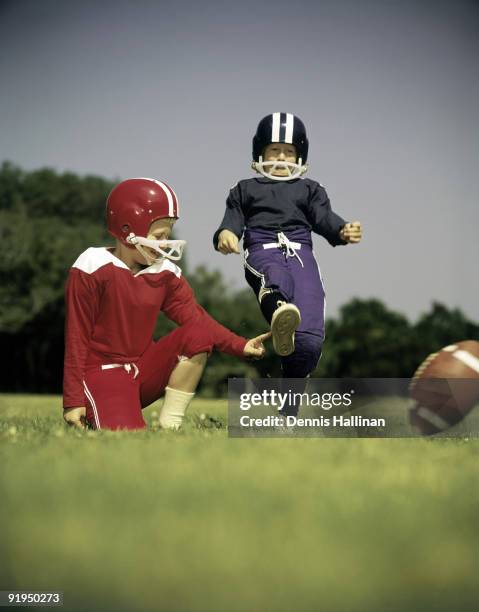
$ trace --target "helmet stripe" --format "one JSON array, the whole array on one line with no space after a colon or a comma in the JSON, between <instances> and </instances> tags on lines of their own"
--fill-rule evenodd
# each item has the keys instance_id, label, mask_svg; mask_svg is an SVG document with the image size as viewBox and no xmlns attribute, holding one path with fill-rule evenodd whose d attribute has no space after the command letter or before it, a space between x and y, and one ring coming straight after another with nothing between
<instances>
[{"instance_id":1,"label":"helmet stripe","mask_svg":"<svg viewBox=\"0 0 479 612\"><path fill-rule=\"evenodd\" d=\"M174 217L174 204L172 194L169 187L165 184L158 180L154 181L162 188L166 195L168 200L169 212L169 217Z\"/></svg>"},{"instance_id":2,"label":"helmet stripe","mask_svg":"<svg viewBox=\"0 0 479 612\"><path fill-rule=\"evenodd\" d=\"M144 177L139 177L143 180L148 180L153 182L160 186L166 195L168 200L169 214L170 217L179 217L179 202L176 194L173 189L166 184L156 179Z\"/></svg>"},{"instance_id":3,"label":"helmet stripe","mask_svg":"<svg viewBox=\"0 0 479 612\"><path fill-rule=\"evenodd\" d=\"M175 191L170 187L171 190L174 196L175 207L174 208L174 216L178 218L179 218L180 214L179 213L179 201Z\"/></svg>"},{"instance_id":4,"label":"helmet stripe","mask_svg":"<svg viewBox=\"0 0 479 612\"><path fill-rule=\"evenodd\" d=\"M280 117L281 113L274 113L273 116L272 129L271 142L279 142L280 140Z\"/></svg>"},{"instance_id":5,"label":"helmet stripe","mask_svg":"<svg viewBox=\"0 0 479 612\"><path fill-rule=\"evenodd\" d=\"M294 120L294 116L292 114L288 113L286 115L286 128L285 139L284 139L286 143L292 143L293 135Z\"/></svg>"}]
</instances>

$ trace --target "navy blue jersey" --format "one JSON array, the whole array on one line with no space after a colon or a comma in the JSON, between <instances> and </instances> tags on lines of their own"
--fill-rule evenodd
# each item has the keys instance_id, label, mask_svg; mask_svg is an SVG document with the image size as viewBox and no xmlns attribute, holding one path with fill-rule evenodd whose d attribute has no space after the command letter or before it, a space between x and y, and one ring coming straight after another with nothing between
<instances>
[{"instance_id":1,"label":"navy blue jersey","mask_svg":"<svg viewBox=\"0 0 479 612\"><path fill-rule=\"evenodd\" d=\"M213 237L214 246L217 251L219 233L224 229L228 229L241 238L244 231L257 229L288 233L294 230L302 230L312 231L322 236L332 245L347 244L338 235L346 221L332 211L327 192L318 182L308 179L297 179L289 181L277 181L263 177L240 180L230 191L226 204L226 209L223 221Z\"/></svg>"}]
</instances>

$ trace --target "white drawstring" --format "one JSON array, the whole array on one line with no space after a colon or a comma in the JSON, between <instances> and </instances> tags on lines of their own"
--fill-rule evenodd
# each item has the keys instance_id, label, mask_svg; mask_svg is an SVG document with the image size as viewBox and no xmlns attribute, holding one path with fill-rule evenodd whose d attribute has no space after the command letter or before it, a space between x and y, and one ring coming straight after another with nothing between
<instances>
[{"instance_id":1,"label":"white drawstring","mask_svg":"<svg viewBox=\"0 0 479 612\"><path fill-rule=\"evenodd\" d=\"M133 367L134 374L133 378L136 379L139 373L139 369L135 363L127 363L123 364L115 363L113 364L106 364L101 366L101 369L104 370L119 368L124 368L128 375Z\"/></svg>"},{"instance_id":2,"label":"white drawstring","mask_svg":"<svg viewBox=\"0 0 479 612\"><path fill-rule=\"evenodd\" d=\"M287 237L282 231L277 234L278 238L278 243L279 247L286 250L287 257L297 257L302 267L304 268L303 262L292 244L297 244L295 243L291 243Z\"/></svg>"}]
</instances>

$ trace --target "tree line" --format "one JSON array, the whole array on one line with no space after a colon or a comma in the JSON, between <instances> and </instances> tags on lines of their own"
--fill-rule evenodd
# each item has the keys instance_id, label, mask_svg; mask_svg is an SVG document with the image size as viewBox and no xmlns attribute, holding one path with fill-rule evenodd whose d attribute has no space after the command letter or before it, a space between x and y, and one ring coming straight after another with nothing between
<instances>
[{"instance_id":1,"label":"tree line","mask_svg":"<svg viewBox=\"0 0 479 612\"><path fill-rule=\"evenodd\" d=\"M64 308L63 295L65 281L71 264L83 250L92 245L112 244L104 225L105 199L115 182L96 176L79 176L70 172L60 174L49 168L29 172L5 161L0 167L0 343L4 355L0 370L0 387L1 391L60 393L62 384ZM464 339L479 339L479 324L469 320L459 309L435 302L415 323L376 299L352 299L341 308L337 317L328 319L323 355L313 376L328 377L409 377L425 356L447 344ZM199 303L222 324L245 337L253 337L267 329L250 288L232 291L219 271L198 267L189 271L187 260L182 261L182 269L196 293ZM199 391L208 396L224 395L227 387L227 379L234 376L273 377L280 375L279 360L270 349L265 359L257 362L244 362L229 356L212 354ZM160 337L176 326L160 315L154 337Z\"/></svg>"}]
</instances>

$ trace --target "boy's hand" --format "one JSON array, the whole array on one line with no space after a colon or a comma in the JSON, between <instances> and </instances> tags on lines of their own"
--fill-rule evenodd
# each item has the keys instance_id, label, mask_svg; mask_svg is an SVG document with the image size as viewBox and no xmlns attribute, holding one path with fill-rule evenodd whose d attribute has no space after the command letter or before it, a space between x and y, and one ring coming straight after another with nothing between
<instances>
[{"instance_id":1,"label":"boy's hand","mask_svg":"<svg viewBox=\"0 0 479 612\"><path fill-rule=\"evenodd\" d=\"M65 421L68 425L76 427L80 429L86 429L86 407L74 407L64 410L63 417Z\"/></svg>"},{"instance_id":2,"label":"boy's hand","mask_svg":"<svg viewBox=\"0 0 479 612\"><path fill-rule=\"evenodd\" d=\"M361 222L357 221L353 221L355 222L346 223L341 230L339 235L341 239L349 243L359 243L362 237Z\"/></svg>"},{"instance_id":3,"label":"boy's hand","mask_svg":"<svg viewBox=\"0 0 479 612\"><path fill-rule=\"evenodd\" d=\"M267 332L256 337L248 341L244 348L243 354L247 358L255 360L258 360L264 357L265 351L263 341L271 337L271 332Z\"/></svg>"},{"instance_id":4,"label":"boy's hand","mask_svg":"<svg viewBox=\"0 0 479 612\"><path fill-rule=\"evenodd\" d=\"M234 233L229 230L225 229L220 232L218 239L218 250L223 254L235 253L238 254L240 253L238 244L239 244L238 238Z\"/></svg>"}]
</instances>

